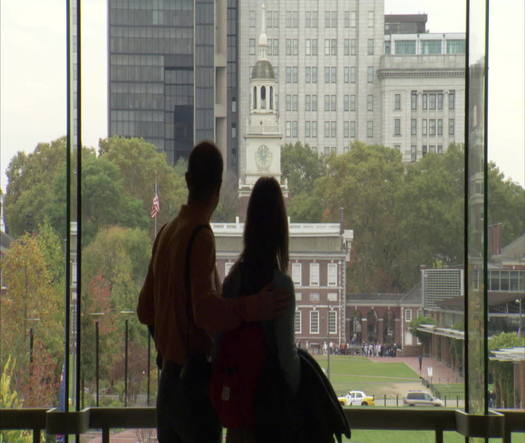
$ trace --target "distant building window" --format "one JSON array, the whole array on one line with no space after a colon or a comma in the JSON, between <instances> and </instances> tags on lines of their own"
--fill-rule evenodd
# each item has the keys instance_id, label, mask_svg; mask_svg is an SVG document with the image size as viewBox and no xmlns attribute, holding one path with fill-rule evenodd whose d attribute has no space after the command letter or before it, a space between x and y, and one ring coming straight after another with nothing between
<instances>
[{"instance_id":1,"label":"distant building window","mask_svg":"<svg viewBox=\"0 0 525 443\"><path fill-rule=\"evenodd\" d=\"M422 108L423 110L427 110L428 106L428 95L427 93L423 93L422 98Z\"/></svg>"},{"instance_id":2,"label":"distant building window","mask_svg":"<svg viewBox=\"0 0 525 443\"><path fill-rule=\"evenodd\" d=\"M435 154L436 152L436 146L434 145L430 145L429 148L429 153L431 153Z\"/></svg>"},{"instance_id":3,"label":"distant building window","mask_svg":"<svg viewBox=\"0 0 525 443\"><path fill-rule=\"evenodd\" d=\"M310 314L310 323L309 328L310 334L319 334L319 311L311 311Z\"/></svg>"},{"instance_id":4,"label":"distant building window","mask_svg":"<svg viewBox=\"0 0 525 443\"><path fill-rule=\"evenodd\" d=\"M353 94L351 95L350 96L350 111L352 112L356 111L356 96L357 95Z\"/></svg>"},{"instance_id":5,"label":"distant building window","mask_svg":"<svg viewBox=\"0 0 525 443\"><path fill-rule=\"evenodd\" d=\"M269 10L271 11L267 11L267 27L270 28L278 28L279 26L279 20L280 14L279 16L279 11L273 10Z\"/></svg>"},{"instance_id":6,"label":"distant building window","mask_svg":"<svg viewBox=\"0 0 525 443\"><path fill-rule=\"evenodd\" d=\"M301 322L302 318L301 317L301 311L297 310L295 311L294 322L294 332L298 334L302 333L301 332Z\"/></svg>"},{"instance_id":7,"label":"distant building window","mask_svg":"<svg viewBox=\"0 0 525 443\"><path fill-rule=\"evenodd\" d=\"M426 156L427 152L427 145L422 145L422 155L423 157Z\"/></svg>"},{"instance_id":8,"label":"distant building window","mask_svg":"<svg viewBox=\"0 0 525 443\"><path fill-rule=\"evenodd\" d=\"M357 20L357 16L356 11L350 11L350 27L356 27Z\"/></svg>"},{"instance_id":9,"label":"distant building window","mask_svg":"<svg viewBox=\"0 0 525 443\"><path fill-rule=\"evenodd\" d=\"M368 83L373 83L375 78L375 70L373 66L369 66L367 69L367 77Z\"/></svg>"},{"instance_id":10,"label":"distant building window","mask_svg":"<svg viewBox=\"0 0 525 443\"><path fill-rule=\"evenodd\" d=\"M417 145L411 145L411 161L413 162L417 161Z\"/></svg>"},{"instance_id":11,"label":"distant building window","mask_svg":"<svg viewBox=\"0 0 525 443\"><path fill-rule=\"evenodd\" d=\"M411 110L413 111L417 110L417 91L413 90L412 92L411 90Z\"/></svg>"},{"instance_id":12,"label":"distant building window","mask_svg":"<svg viewBox=\"0 0 525 443\"><path fill-rule=\"evenodd\" d=\"M391 41L385 41L384 44L384 49L385 55L390 55L391 53Z\"/></svg>"},{"instance_id":13,"label":"distant building window","mask_svg":"<svg viewBox=\"0 0 525 443\"><path fill-rule=\"evenodd\" d=\"M337 264L335 263L329 263L327 267L327 282L328 286L337 286L337 279L338 275Z\"/></svg>"},{"instance_id":14,"label":"distant building window","mask_svg":"<svg viewBox=\"0 0 525 443\"><path fill-rule=\"evenodd\" d=\"M449 129L448 133L450 136L454 136L455 134L455 119L449 119Z\"/></svg>"},{"instance_id":15,"label":"distant building window","mask_svg":"<svg viewBox=\"0 0 525 443\"><path fill-rule=\"evenodd\" d=\"M337 11L325 11L325 28L337 28Z\"/></svg>"},{"instance_id":16,"label":"distant building window","mask_svg":"<svg viewBox=\"0 0 525 443\"><path fill-rule=\"evenodd\" d=\"M310 286L319 286L319 263L310 263L309 267L310 275L310 279L309 280Z\"/></svg>"},{"instance_id":17,"label":"distant building window","mask_svg":"<svg viewBox=\"0 0 525 443\"><path fill-rule=\"evenodd\" d=\"M396 40L395 43L395 54L398 55L407 55L416 54L416 41L414 40Z\"/></svg>"},{"instance_id":18,"label":"distant building window","mask_svg":"<svg viewBox=\"0 0 525 443\"><path fill-rule=\"evenodd\" d=\"M408 322L412 321L412 309L408 308L406 309L405 310L405 321Z\"/></svg>"},{"instance_id":19,"label":"distant building window","mask_svg":"<svg viewBox=\"0 0 525 443\"><path fill-rule=\"evenodd\" d=\"M308 28L317 28L318 26L318 11L306 11L305 16L305 27Z\"/></svg>"},{"instance_id":20,"label":"distant building window","mask_svg":"<svg viewBox=\"0 0 525 443\"><path fill-rule=\"evenodd\" d=\"M438 119L437 122L437 134L438 136L442 136L443 134L443 119Z\"/></svg>"},{"instance_id":21,"label":"distant building window","mask_svg":"<svg viewBox=\"0 0 525 443\"><path fill-rule=\"evenodd\" d=\"M344 21L344 26L345 28L349 28L350 26L350 11L346 10L343 15Z\"/></svg>"},{"instance_id":22,"label":"distant building window","mask_svg":"<svg viewBox=\"0 0 525 443\"><path fill-rule=\"evenodd\" d=\"M356 136L356 121L354 120L355 121L350 121L350 136L351 138L355 138Z\"/></svg>"},{"instance_id":23,"label":"distant building window","mask_svg":"<svg viewBox=\"0 0 525 443\"><path fill-rule=\"evenodd\" d=\"M439 154L443 154L443 145L439 144L441 145L437 145L437 153Z\"/></svg>"},{"instance_id":24,"label":"distant building window","mask_svg":"<svg viewBox=\"0 0 525 443\"><path fill-rule=\"evenodd\" d=\"M422 135L426 136L427 134L427 119L422 119Z\"/></svg>"},{"instance_id":25,"label":"distant building window","mask_svg":"<svg viewBox=\"0 0 525 443\"><path fill-rule=\"evenodd\" d=\"M325 39L324 54L328 56L333 55L337 55L337 40L335 39Z\"/></svg>"},{"instance_id":26,"label":"distant building window","mask_svg":"<svg viewBox=\"0 0 525 443\"><path fill-rule=\"evenodd\" d=\"M369 28L373 28L375 24L375 12L373 11L368 11L368 26Z\"/></svg>"},{"instance_id":27,"label":"distant building window","mask_svg":"<svg viewBox=\"0 0 525 443\"><path fill-rule=\"evenodd\" d=\"M328 293L327 296L327 300L330 302L337 302L338 298L338 294L335 292L333 293ZM349 150L347 149L344 151L346 152ZM346 148L348 148L347 146Z\"/></svg>"},{"instance_id":28,"label":"distant building window","mask_svg":"<svg viewBox=\"0 0 525 443\"><path fill-rule=\"evenodd\" d=\"M255 28L256 26L256 11L254 10L249 10L249 27Z\"/></svg>"},{"instance_id":29,"label":"distant building window","mask_svg":"<svg viewBox=\"0 0 525 443\"><path fill-rule=\"evenodd\" d=\"M394 110L401 110L401 94L395 94L394 97Z\"/></svg>"},{"instance_id":30,"label":"distant building window","mask_svg":"<svg viewBox=\"0 0 525 443\"><path fill-rule=\"evenodd\" d=\"M432 136L436 136L436 120L434 119L429 119L429 135Z\"/></svg>"},{"instance_id":31,"label":"distant building window","mask_svg":"<svg viewBox=\"0 0 525 443\"><path fill-rule=\"evenodd\" d=\"M235 123L232 123L231 130L231 135L233 139L237 138L237 127Z\"/></svg>"},{"instance_id":32,"label":"distant building window","mask_svg":"<svg viewBox=\"0 0 525 443\"><path fill-rule=\"evenodd\" d=\"M286 11L285 16L285 26L288 28L298 28L298 15L299 15L298 11Z\"/></svg>"},{"instance_id":33,"label":"distant building window","mask_svg":"<svg viewBox=\"0 0 525 443\"><path fill-rule=\"evenodd\" d=\"M350 39L344 39L344 54L345 56L349 56L350 54Z\"/></svg>"},{"instance_id":34,"label":"distant building window","mask_svg":"<svg viewBox=\"0 0 525 443\"><path fill-rule=\"evenodd\" d=\"M250 38L249 41L249 55L255 55L256 53L256 41L254 38Z\"/></svg>"},{"instance_id":35,"label":"distant building window","mask_svg":"<svg viewBox=\"0 0 525 443\"><path fill-rule=\"evenodd\" d=\"M337 334L337 312L335 311L329 311L328 314L328 333L331 334Z\"/></svg>"},{"instance_id":36,"label":"distant building window","mask_svg":"<svg viewBox=\"0 0 525 443\"><path fill-rule=\"evenodd\" d=\"M302 301L302 293L300 292L295 292L295 298L297 302L300 301Z\"/></svg>"},{"instance_id":37,"label":"distant building window","mask_svg":"<svg viewBox=\"0 0 525 443\"><path fill-rule=\"evenodd\" d=\"M320 301L320 294L318 293L310 293L309 298L310 302L315 303L319 303Z\"/></svg>"},{"instance_id":38,"label":"distant building window","mask_svg":"<svg viewBox=\"0 0 525 443\"><path fill-rule=\"evenodd\" d=\"M367 111L373 111L374 105L374 96L372 95L367 95Z\"/></svg>"},{"instance_id":39,"label":"distant building window","mask_svg":"<svg viewBox=\"0 0 525 443\"><path fill-rule=\"evenodd\" d=\"M294 285L301 286L302 284L302 267L301 263L292 263L292 280L294 284Z\"/></svg>"},{"instance_id":40,"label":"distant building window","mask_svg":"<svg viewBox=\"0 0 525 443\"><path fill-rule=\"evenodd\" d=\"M429 95L429 109L432 110L436 110L436 94L432 93L430 94Z\"/></svg>"},{"instance_id":41,"label":"distant building window","mask_svg":"<svg viewBox=\"0 0 525 443\"><path fill-rule=\"evenodd\" d=\"M401 151L401 145L397 144L395 144L394 147L395 150L400 151Z\"/></svg>"},{"instance_id":42,"label":"distant building window","mask_svg":"<svg viewBox=\"0 0 525 443\"><path fill-rule=\"evenodd\" d=\"M298 136L298 121L292 121L292 136L293 138L297 138Z\"/></svg>"},{"instance_id":43,"label":"distant building window","mask_svg":"<svg viewBox=\"0 0 525 443\"><path fill-rule=\"evenodd\" d=\"M367 46L367 55L374 55L374 39L368 39Z\"/></svg>"},{"instance_id":44,"label":"distant building window","mask_svg":"<svg viewBox=\"0 0 525 443\"><path fill-rule=\"evenodd\" d=\"M413 136L417 135L417 119L411 119L411 135Z\"/></svg>"},{"instance_id":45,"label":"distant building window","mask_svg":"<svg viewBox=\"0 0 525 443\"><path fill-rule=\"evenodd\" d=\"M343 124L343 137L345 138L349 138L350 136L350 128L349 121L344 121Z\"/></svg>"},{"instance_id":46,"label":"distant building window","mask_svg":"<svg viewBox=\"0 0 525 443\"><path fill-rule=\"evenodd\" d=\"M350 83L356 83L357 77L356 68L355 66L351 66L350 69Z\"/></svg>"},{"instance_id":47,"label":"distant building window","mask_svg":"<svg viewBox=\"0 0 525 443\"><path fill-rule=\"evenodd\" d=\"M437 94L437 109L439 110L443 110L443 93L441 92Z\"/></svg>"},{"instance_id":48,"label":"distant building window","mask_svg":"<svg viewBox=\"0 0 525 443\"><path fill-rule=\"evenodd\" d=\"M318 54L318 40L316 39L306 39L305 42L305 55L312 56L317 56Z\"/></svg>"},{"instance_id":49,"label":"distant building window","mask_svg":"<svg viewBox=\"0 0 525 443\"><path fill-rule=\"evenodd\" d=\"M394 119L394 135L396 136L400 136L401 134L401 120L399 119Z\"/></svg>"},{"instance_id":50,"label":"distant building window","mask_svg":"<svg viewBox=\"0 0 525 443\"><path fill-rule=\"evenodd\" d=\"M374 129L373 120L369 120L368 122L367 120L367 137L369 138L373 138Z\"/></svg>"},{"instance_id":51,"label":"distant building window","mask_svg":"<svg viewBox=\"0 0 525 443\"><path fill-rule=\"evenodd\" d=\"M286 121L285 124L285 137L290 138L291 136L291 121Z\"/></svg>"},{"instance_id":52,"label":"distant building window","mask_svg":"<svg viewBox=\"0 0 525 443\"><path fill-rule=\"evenodd\" d=\"M233 264L232 262L226 262L225 265L225 276L226 276L230 273L231 267L232 269Z\"/></svg>"},{"instance_id":53,"label":"distant building window","mask_svg":"<svg viewBox=\"0 0 525 443\"><path fill-rule=\"evenodd\" d=\"M465 54L465 40L447 40L446 44L447 46L447 54Z\"/></svg>"},{"instance_id":54,"label":"distant building window","mask_svg":"<svg viewBox=\"0 0 525 443\"><path fill-rule=\"evenodd\" d=\"M349 95L344 95L344 104L343 108L344 112L346 112L350 111L350 106Z\"/></svg>"},{"instance_id":55,"label":"distant building window","mask_svg":"<svg viewBox=\"0 0 525 443\"><path fill-rule=\"evenodd\" d=\"M286 55L290 56L294 56L298 55L298 39L286 39Z\"/></svg>"},{"instance_id":56,"label":"distant building window","mask_svg":"<svg viewBox=\"0 0 525 443\"><path fill-rule=\"evenodd\" d=\"M455 90L450 90L449 93L448 98L449 110L454 110L455 108Z\"/></svg>"},{"instance_id":57,"label":"distant building window","mask_svg":"<svg viewBox=\"0 0 525 443\"><path fill-rule=\"evenodd\" d=\"M311 136L311 128L310 121L305 121L305 138L310 138Z\"/></svg>"},{"instance_id":58,"label":"distant building window","mask_svg":"<svg viewBox=\"0 0 525 443\"><path fill-rule=\"evenodd\" d=\"M311 124L311 134L312 138L317 138L318 134L317 127L318 129L318 122L316 121L312 121Z\"/></svg>"},{"instance_id":59,"label":"distant building window","mask_svg":"<svg viewBox=\"0 0 525 443\"><path fill-rule=\"evenodd\" d=\"M437 55L442 53L441 46L441 40L422 40L422 54L425 55Z\"/></svg>"}]
</instances>

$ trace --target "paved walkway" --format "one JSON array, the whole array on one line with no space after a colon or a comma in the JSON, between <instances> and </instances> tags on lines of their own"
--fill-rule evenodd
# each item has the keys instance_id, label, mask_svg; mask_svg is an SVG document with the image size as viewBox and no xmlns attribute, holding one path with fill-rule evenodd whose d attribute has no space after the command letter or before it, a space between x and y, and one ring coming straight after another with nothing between
<instances>
[{"instance_id":1,"label":"paved walkway","mask_svg":"<svg viewBox=\"0 0 525 443\"><path fill-rule=\"evenodd\" d=\"M419 362L418 357L369 357L372 361L391 362L404 362L418 374L427 380L435 384L464 383L463 377L459 375L456 371L450 368L438 361L428 357L424 357L422 361L422 369L420 373L419 368ZM432 367L432 381L428 375L428 368Z\"/></svg>"},{"instance_id":2,"label":"paved walkway","mask_svg":"<svg viewBox=\"0 0 525 443\"><path fill-rule=\"evenodd\" d=\"M142 443L157 442L155 430L146 430L142 431L136 430L127 430L122 432L111 433L110 439L111 443ZM85 434L81 440L82 443L102 443L102 437L100 433L96 434ZM151 439L146 438L149 434Z\"/></svg>"}]
</instances>

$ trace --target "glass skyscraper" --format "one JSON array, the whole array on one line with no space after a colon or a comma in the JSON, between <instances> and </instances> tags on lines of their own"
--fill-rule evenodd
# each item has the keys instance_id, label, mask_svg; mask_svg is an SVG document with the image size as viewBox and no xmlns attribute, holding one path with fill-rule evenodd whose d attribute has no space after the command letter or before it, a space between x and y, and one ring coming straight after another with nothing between
<instances>
[{"instance_id":1,"label":"glass skyscraper","mask_svg":"<svg viewBox=\"0 0 525 443\"><path fill-rule=\"evenodd\" d=\"M189 0L144 2L140 0L108 0L109 103L108 128L109 136L140 137L154 144L160 152L165 152L169 162L174 163L181 157L186 157L194 144L203 139L216 140L227 162L226 99L226 49L227 1L201 0Z\"/></svg>"}]
</instances>

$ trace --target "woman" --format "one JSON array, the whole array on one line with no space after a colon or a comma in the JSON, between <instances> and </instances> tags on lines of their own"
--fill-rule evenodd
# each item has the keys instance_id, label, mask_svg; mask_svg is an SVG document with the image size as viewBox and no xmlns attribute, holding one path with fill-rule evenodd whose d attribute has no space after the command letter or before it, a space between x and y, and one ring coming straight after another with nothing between
<instances>
[{"instance_id":1,"label":"woman","mask_svg":"<svg viewBox=\"0 0 525 443\"><path fill-rule=\"evenodd\" d=\"M255 184L248 204L244 235L244 248L242 253L224 282L222 294L226 297L237 297L243 294L254 294L269 283L287 290L290 298L289 308L284 314L273 320L264 323L263 327L267 345L268 358L272 358L277 362L289 391L293 396L297 391L300 379L300 364L295 343L294 331L295 299L293 283L287 273L289 257L288 252L288 222L283 197L279 183L272 177L261 177ZM270 441L279 442L278 431L273 425L271 429L267 429L272 438L267 440L266 431L260 427L247 429L228 429L227 443L244 443L260 441ZM291 423L283 423L283 427L290 428Z\"/></svg>"}]
</instances>

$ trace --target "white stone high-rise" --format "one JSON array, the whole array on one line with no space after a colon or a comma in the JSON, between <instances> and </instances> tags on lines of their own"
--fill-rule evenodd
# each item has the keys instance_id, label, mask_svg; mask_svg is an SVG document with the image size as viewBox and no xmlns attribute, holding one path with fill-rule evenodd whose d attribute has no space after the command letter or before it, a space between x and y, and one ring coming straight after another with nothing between
<instances>
[{"instance_id":1,"label":"white stone high-rise","mask_svg":"<svg viewBox=\"0 0 525 443\"><path fill-rule=\"evenodd\" d=\"M282 143L306 142L320 154L345 153L354 141L384 145L399 149L405 161L415 161L428 152L446 150L449 142L463 142L464 50L464 34L427 33L425 27L426 15L384 16L384 0L265 0L266 9L265 16L267 58L272 65L277 85L274 98L283 136ZM247 134L252 94L248 94L252 73L258 59L257 31L261 24L260 0L243 0L238 9L238 38L239 110L239 134ZM241 138L239 175L243 176L248 141ZM435 107L430 109L430 99ZM459 50L462 41L463 51Z\"/></svg>"}]
</instances>

